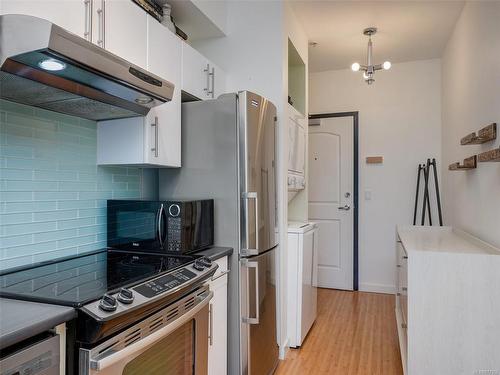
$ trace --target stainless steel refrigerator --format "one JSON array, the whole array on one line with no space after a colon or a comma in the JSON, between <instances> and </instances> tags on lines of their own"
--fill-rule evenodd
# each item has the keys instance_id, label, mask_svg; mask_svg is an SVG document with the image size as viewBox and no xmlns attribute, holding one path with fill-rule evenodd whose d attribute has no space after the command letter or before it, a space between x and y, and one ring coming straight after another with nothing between
<instances>
[{"instance_id":1,"label":"stainless steel refrigerator","mask_svg":"<svg viewBox=\"0 0 500 375\"><path fill-rule=\"evenodd\" d=\"M266 375L273 372L278 362L278 348L276 334L276 248L278 243L277 220L275 147L276 141L276 108L269 100L250 92L240 92L236 94L225 94L214 100L182 103L182 167L178 169L164 169L159 172L159 199L176 198L213 198L215 215L215 244L235 248L230 260L228 298L228 374Z\"/></svg>"}]
</instances>

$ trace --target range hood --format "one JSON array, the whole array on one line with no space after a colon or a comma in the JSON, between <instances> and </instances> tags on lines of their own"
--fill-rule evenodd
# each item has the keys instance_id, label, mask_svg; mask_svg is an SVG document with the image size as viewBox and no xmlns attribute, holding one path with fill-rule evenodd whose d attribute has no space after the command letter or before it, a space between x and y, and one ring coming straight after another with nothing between
<instances>
[{"instance_id":1,"label":"range hood","mask_svg":"<svg viewBox=\"0 0 500 375\"><path fill-rule=\"evenodd\" d=\"M49 110L97 121L146 115L151 108L171 100L175 85L151 73L43 19L24 15L1 15L0 20L0 98Z\"/></svg>"}]
</instances>

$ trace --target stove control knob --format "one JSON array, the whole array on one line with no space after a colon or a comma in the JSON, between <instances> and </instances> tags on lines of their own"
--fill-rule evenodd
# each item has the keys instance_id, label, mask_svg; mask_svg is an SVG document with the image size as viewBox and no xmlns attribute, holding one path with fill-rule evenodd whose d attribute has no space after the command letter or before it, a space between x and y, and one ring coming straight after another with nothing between
<instances>
[{"instance_id":1,"label":"stove control knob","mask_svg":"<svg viewBox=\"0 0 500 375\"><path fill-rule=\"evenodd\" d=\"M193 264L193 267L195 270L202 271L204 270L205 266L201 261L201 257L200 259L196 259Z\"/></svg>"},{"instance_id":2,"label":"stove control knob","mask_svg":"<svg viewBox=\"0 0 500 375\"><path fill-rule=\"evenodd\" d=\"M113 297L109 295L105 294L102 298L99 303L99 308L104 311L108 312L112 312L116 310L118 305L117 302L116 298Z\"/></svg>"},{"instance_id":3,"label":"stove control knob","mask_svg":"<svg viewBox=\"0 0 500 375\"><path fill-rule=\"evenodd\" d=\"M129 304L133 302L134 300L134 296L132 291L128 289L124 288L122 288L119 292L117 296L118 301L125 304Z\"/></svg>"},{"instance_id":4,"label":"stove control knob","mask_svg":"<svg viewBox=\"0 0 500 375\"><path fill-rule=\"evenodd\" d=\"M198 260L202 265L208 268L211 267L212 263L212 260L207 257L202 257L198 259Z\"/></svg>"}]
</instances>

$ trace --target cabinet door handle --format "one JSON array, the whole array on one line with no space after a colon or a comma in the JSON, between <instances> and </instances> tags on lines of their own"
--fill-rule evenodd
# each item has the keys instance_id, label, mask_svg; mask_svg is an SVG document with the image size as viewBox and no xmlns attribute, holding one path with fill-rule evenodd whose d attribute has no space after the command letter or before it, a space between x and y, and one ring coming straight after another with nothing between
<instances>
[{"instance_id":1,"label":"cabinet door handle","mask_svg":"<svg viewBox=\"0 0 500 375\"><path fill-rule=\"evenodd\" d=\"M98 38L97 43L101 48L105 48L105 0L101 0L101 7L97 10L98 18Z\"/></svg>"},{"instance_id":2,"label":"cabinet door handle","mask_svg":"<svg viewBox=\"0 0 500 375\"><path fill-rule=\"evenodd\" d=\"M211 73L209 73L211 77L211 91L208 92L208 94L210 94L212 98L214 98L215 90L215 68L212 67Z\"/></svg>"},{"instance_id":3,"label":"cabinet door handle","mask_svg":"<svg viewBox=\"0 0 500 375\"><path fill-rule=\"evenodd\" d=\"M150 150L154 152L154 156L157 157L159 156L158 143L158 131L159 133L158 126L158 118L159 117L155 116L155 121L151 125L153 128L154 126L155 132L154 131L155 136L154 147L150 148L152 149Z\"/></svg>"},{"instance_id":4,"label":"cabinet door handle","mask_svg":"<svg viewBox=\"0 0 500 375\"><path fill-rule=\"evenodd\" d=\"M402 287L402 291L407 291L407 287Z\"/></svg>"},{"instance_id":5,"label":"cabinet door handle","mask_svg":"<svg viewBox=\"0 0 500 375\"><path fill-rule=\"evenodd\" d=\"M404 255L403 258L404 259L408 259L408 256Z\"/></svg>"},{"instance_id":6,"label":"cabinet door handle","mask_svg":"<svg viewBox=\"0 0 500 375\"><path fill-rule=\"evenodd\" d=\"M213 304L210 304L209 307L209 345L212 346L213 346L213 332L214 334L213 327Z\"/></svg>"},{"instance_id":7,"label":"cabinet door handle","mask_svg":"<svg viewBox=\"0 0 500 375\"><path fill-rule=\"evenodd\" d=\"M204 71L206 74L206 87L204 88L204 92L205 90L207 96L209 95L210 91L210 66L208 63L206 67L204 70Z\"/></svg>"},{"instance_id":8,"label":"cabinet door handle","mask_svg":"<svg viewBox=\"0 0 500 375\"><path fill-rule=\"evenodd\" d=\"M407 329L407 324L403 323L401 323L401 327L404 329Z\"/></svg>"},{"instance_id":9,"label":"cabinet door handle","mask_svg":"<svg viewBox=\"0 0 500 375\"><path fill-rule=\"evenodd\" d=\"M89 41L93 40L92 39L92 7L93 9L92 3L93 5L92 0L84 0L85 23L84 26L85 27L84 32L84 38Z\"/></svg>"}]
</instances>

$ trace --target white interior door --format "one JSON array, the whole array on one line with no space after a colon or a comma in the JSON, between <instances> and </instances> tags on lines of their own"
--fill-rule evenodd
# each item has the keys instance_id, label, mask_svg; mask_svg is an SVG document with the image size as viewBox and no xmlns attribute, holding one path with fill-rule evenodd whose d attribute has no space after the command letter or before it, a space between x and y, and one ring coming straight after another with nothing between
<instances>
[{"instance_id":1,"label":"white interior door","mask_svg":"<svg viewBox=\"0 0 500 375\"><path fill-rule=\"evenodd\" d=\"M319 230L318 261L318 286L322 287L349 290L353 290L353 218L354 212L353 201L353 165L354 129L352 116L322 119L309 127L309 219L317 223Z\"/></svg>"}]
</instances>

